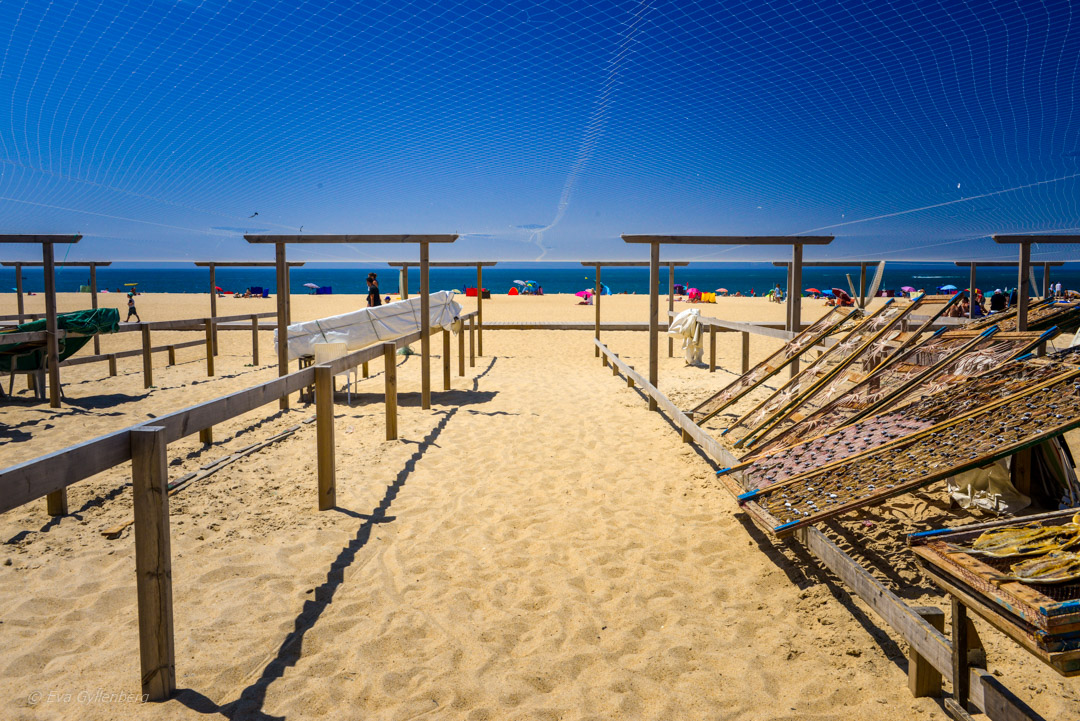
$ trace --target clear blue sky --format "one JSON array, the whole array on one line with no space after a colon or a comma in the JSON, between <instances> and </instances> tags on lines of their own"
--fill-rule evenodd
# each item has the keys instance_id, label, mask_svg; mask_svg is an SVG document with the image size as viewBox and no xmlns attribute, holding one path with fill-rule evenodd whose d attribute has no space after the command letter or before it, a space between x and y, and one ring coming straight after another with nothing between
<instances>
[{"instance_id":1,"label":"clear blue sky","mask_svg":"<svg viewBox=\"0 0 1080 721\"><path fill-rule=\"evenodd\" d=\"M993 232L1045 232L1080 228L1080 5L1064 0L1001 2L807 0L709 3L659 0L596 2L201 0L0 0L0 232L82 232L86 237L68 259L182 260L264 258L268 249L247 247L242 232L455 232L467 234L454 248L438 248L438 258L564 259L641 257L643 249L622 244L619 233L836 234L837 242L818 256L924 259L990 258L1001 251L986 238ZM314 260L384 258L401 250L324 246L295 254ZM742 249L696 250L682 255L715 260L768 257ZM1035 256L1080 258L1080 249L1035 248ZM36 249L8 246L0 258L32 257Z\"/></svg>"}]
</instances>

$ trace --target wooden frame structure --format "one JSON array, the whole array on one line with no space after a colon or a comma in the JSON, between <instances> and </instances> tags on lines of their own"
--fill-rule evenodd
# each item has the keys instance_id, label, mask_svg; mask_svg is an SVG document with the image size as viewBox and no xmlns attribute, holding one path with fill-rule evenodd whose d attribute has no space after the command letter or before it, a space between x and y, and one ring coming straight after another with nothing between
<instances>
[{"instance_id":1,"label":"wooden frame structure","mask_svg":"<svg viewBox=\"0 0 1080 721\"><path fill-rule=\"evenodd\" d=\"M865 308L867 284L867 268L879 265L884 260L860 260L858 261L804 261L801 267L836 267L840 268L855 267L860 268L860 281L858 295L858 308ZM801 295L803 289L790 286L792 261L773 261L774 266L784 266L788 268L789 296L793 289Z\"/></svg>"},{"instance_id":2,"label":"wooden frame structure","mask_svg":"<svg viewBox=\"0 0 1080 721\"><path fill-rule=\"evenodd\" d=\"M582 266L594 268L595 276L594 304L595 310L594 339L600 340L601 321L600 300L602 287L601 280L601 267L649 267L650 263L646 261L581 261ZM669 292L668 312L673 311L674 271L674 267L684 267L689 265L689 261L671 261L663 263L668 267ZM673 339L669 338L668 349L668 356L673 357ZM600 357L599 348L596 348L596 357Z\"/></svg>"},{"instance_id":3,"label":"wooden frame structure","mask_svg":"<svg viewBox=\"0 0 1080 721\"><path fill-rule=\"evenodd\" d=\"M277 349L279 377L288 375L288 348L284 338L290 323L289 288L287 284L288 270L286 258L286 247L291 244L392 244L417 243L420 247L421 290L421 343L422 409L431 409L430 348L430 319L429 276L429 243L451 243L458 239L458 234L428 235L350 235L346 234L322 235L252 235L243 236L249 243L274 245L277 274L277 315L278 337ZM283 395L279 400L281 410L289 409L288 395Z\"/></svg>"},{"instance_id":4,"label":"wooden frame structure","mask_svg":"<svg viewBox=\"0 0 1080 721\"><path fill-rule=\"evenodd\" d=\"M816 527L805 527L797 530L793 537L835 575L909 645L909 687L916 697L932 695L940 690L943 678L966 691L965 695L993 721L1039 721L1040 717L1008 689L991 673L976 667L954 667L955 646L967 647L965 633L956 634L950 639L943 634L944 619L939 610L910 606ZM694 442L716 463L729 467L739 462L725 448L684 413L665 395L600 342L595 341L603 355L612 365L615 375L624 374L628 387L635 387L650 400L650 406L659 405L681 433L684 442Z\"/></svg>"},{"instance_id":5,"label":"wooden frame structure","mask_svg":"<svg viewBox=\"0 0 1080 721\"><path fill-rule=\"evenodd\" d=\"M0 514L46 496L51 507L55 494L66 494L67 487L121 464L131 461L134 511L137 601L142 692L155 701L167 699L176 691L171 578L167 453L168 444L197 432L204 439L214 425L247 413L313 384L316 388L317 505L320 511L336 507L333 376L382 357L386 363L385 384L386 438L397 440L397 412L396 349L420 339L421 330L394 341L374 344L321 365L304 368L276 379L146 421L11 467L0 469ZM459 343L459 375L464 375L463 343ZM475 313L468 313L460 319L472 323ZM444 374L449 367L449 357L443 357Z\"/></svg>"},{"instance_id":6,"label":"wooden frame structure","mask_svg":"<svg viewBox=\"0 0 1080 721\"><path fill-rule=\"evenodd\" d=\"M210 306L212 318L217 318L216 268L221 267L276 267L276 263L271 261L238 262L196 261L193 265L209 268L211 302ZM286 287L290 287L289 273L291 268L303 266L305 261L291 261L286 264ZM213 355L218 355L218 339L216 325L212 331Z\"/></svg>"},{"instance_id":7,"label":"wooden frame structure","mask_svg":"<svg viewBox=\"0 0 1080 721\"><path fill-rule=\"evenodd\" d=\"M41 244L45 288L47 343L47 361L49 380L49 390L50 406L57 409L60 405L60 384L57 315L55 280L55 265L54 244L70 244L79 242L82 238L82 234L66 235L0 235L0 243L9 244ZM66 495L62 504L66 513Z\"/></svg>"},{"instance_id":8,"label":"wooden frame structure","mask_svg":"<svg viewBox=\"0 0 1080 721\"><path fill-rule=\"evenodd\" d=\"M98 303L97 268L111 265L113 261L63 261L54 263L54 267L88 267L90 272L91 308L98 309ZM43 267L43 261L5 261L0 264L5 267L14 267L16 274L17 312L20 316L25 315L22 281L22 267ZM100 354L100 341L96 334L93 339L94 354Z\"/></svg>"},{"instance_id":9,"label":"wooden frame structure","mask_svg":"<svg viewBox=\"0 0 1080 721\"><path fill-rule=\"evenodd\" d=\"M1013 261L955 261L956 267L969 267L969 292L973 295L968 317L974 320L974 294L976 286L977 267L1017 267L1019 262ZM1043 268L1043 298L1049 297L1050 283L1050 267L1059 267L1064 265L1064 261L1044 261L1035 265L1041 264Z\"/></svg>"},{"instance_id":10,"label":"wooden frame structure","mask_svg":"<svg viewBox=\"0 0 1080 721\"><path fill-rule=\"evenodd\" d=\"M1069 244L1080 243L1080 235L992 235L994 242L1001 244L1019 244L1018 280L1017 289L1017 331L1027 331L1027 312L1029 304L1029 272L1031 265L1030 254L1031 244Z\"/></svg>"},{"instance_id":11,"label":"wooden frame structure","mask_svg":"<svg viewBox=\"0 0 1080 721\"><path fill-rule=\"evenodd\" d=\"M649 330L649 381L655 387L658 382L658 357L657 346L659 303L658 285L659 281L660 245L746 245L751 246L774 245L787 245L792 246L791 287L801 287L801 275L804 245L826 245L832 242L835 236L688 236L666 235L643 235L623 234L622 238L626 243L645 244L650 245L650 307ZM793 298L789 293L787 328L790 332L801 326L800 303L801 295ZM650 410L656 410L656 401L650 397ZM792 371L797 371L797 364L791 364Z\"/></svg>"},{"instance_id":12,"label":"wooden frame structure","mask_svg":"<svg viewBox=\"0 0 1080 721\"><path fill-rule=\"evenodd\" d=\"M476 354L483 357L483 348L482 344L483 332L482 305L482 268L496 266L498 261L438 261L436 262L429 262L428 267L459 267L464 268L475 267L477 275L477 327ZM387 263L389 267L401 268L401 299L408 299L408 271L410 267L419 267L420 263L412 261L396 261Z\"/></svg>"}]
</instances>

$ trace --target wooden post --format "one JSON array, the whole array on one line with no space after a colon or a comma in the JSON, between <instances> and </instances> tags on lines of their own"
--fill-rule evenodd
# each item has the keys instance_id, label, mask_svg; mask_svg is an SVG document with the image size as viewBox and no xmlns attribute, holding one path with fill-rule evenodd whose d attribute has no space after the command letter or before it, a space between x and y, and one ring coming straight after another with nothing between
<instances>
[{"instance_id":1,"label":"wooden post","mask_svg":"<svg viewBox=\"0 0 1080 721\"><path fill-rule=\"evenodd\" d=\"M913 647L909 646L908 653L908 682L909 690L915 698L927 697L940 697L942 693L942 674L924 657L916 651ZM942 610L935 607L912 607L912 610L939 632L944 631L945 614Z\"/></svg>"},{"instance_id":2,"label":"wooden post","mask_svg":"<svg viewBox=\"0 0 1080 721\"><path fill-rule=\"evenodd\" d=\"M277 289L277 353L279 377L288 374L287 321L287 301L288 293L286 271L286 245L278 241L275 245L275 254ZM279 408L284 411L289 409L289 399L287 395L279 398Z\"/></svg>"},{"instance_id":3,"label":"wooden post","mask_svg":"<svg viewBox=\"0 0 1080 721\"><path fill-rule=\"evenodd\" d=\"M144 381L144 388L149 388L153 386L152 360L151 353L151 334L149 326L144 323L141 324L142 346L143 375Z\"/></svg>"},{"instance_id":4,"label":"wooden post","mask_svg":"<svg viewBox=\"0 0 1080 721\"><path fill-rule=\"evenodd\" d=\"M650 245L650 263L649 280L650 284L649 331L649 375L648 380L653 387L658 387L658 326L659 304L658 290L659 280L659 243L654 241ZM656 399L649 395L649 410L654 411L657 407Z\"/></svg>"},{"instance_id":5,"label":"wooden post","mask_svg":"<svg viewBox=\"0 0 1080 721\"><path fill-rule=\"evenodd\" d=\"M444 391L449 391L451 388L451 373L450 352L451 348L450 337L450 332L443 328L442 335L442 359L443 377Z\"/></svg>"},{"instance_id":6,"label":"wooden post","mask_svg":"<svg viewBox=\"0 0 1080 721\"><path fill-rule=\"evenodd\" d=\"M210 426L199 431L199 439L202 444L207 445L213 445L213 428L214 427Z\"/></svg>"},{"instance_id":7,"label":"wooden post","mask_svg":"<svg viewBox=\"0 0 1080 721\"><path fill-rule=\"evenodd\" d=\"M478 263L477 266L477 314L476 318L477 324L477 355L483 358L482 334L483 330L482 321L482 306L483 294L482 271L482 265Z\"/></svg>"},{"instance_id":8,"label":"wooden post","mask_svg":"<svg viewBox=\"0 0 1080 721\"><path fill-rule=\"evenodd\" d=\"M386 343L382 345L384 357L385 370L384 374L385 388L386 440L394 440L398 438L397 415L397 386L396 345L392 343Z\"/></svg>"},{"instance_id":9,"label":"wooden post","mask_svg":"<svg viewBox=\"0 0 1080 721\"><path fill-rule=\"evenodd\" d=\"M369 369L368 362L363 362L361 367L362 377L367 379L369 376Z\"/></svg>"},{"instance_id":10,"label":"wooden post","mask_svg":"<svg viewBox=\"0 0 1080 721\"><path fill-rule=\"evenodd\" d=\"M109 354L107 357L108 361L109 375L112 376L117 376L117 358L116 354Z\"/></svg>"},{"instance_id":11,"label":"wooden post","mask_svg":"<svg viewBox=\"0 0 1080 721\"><path fill-rule=\"evenodd\" d=\"M749 332L741 332L741 344L742 348L741 355L741 373L746 374L749 369L749 354L750 336Z\"/></svg>"},{"instance_id":12,"label":"wooden post","mask_svg":"<svg viewBox=\"0 0 1080 721\"><path fill-rule=\"evenodd\" d=\"M595 267L595 284L594 299L595 311L594 336L596 340L600 340L600 332L601 318L600 303L602 287L601 280L601 267L598 263ZM600 350L599 346L594 345L595 354L596 358L600 356Z\"/></svg>"},{"instance_id":13,"label":"wooden post","mask_svg":"<svg viewBox=\"0 0 1080 721\"><path fill-rule=\"evenodd\" d=\"M674 309L673 301L674 287L674 263L668 263L668 319L665 327L670 326L671 318L671 313ZM673 358L673 338L668 336L668 357Z\"/></svg>"},{"instance_id":14,"label":"wooden post","mask_svg":"<svg viewBox=\"0 0 1080 721\"><path fill-rule=\"evenodd\" d=\"M462 325L459 321L457 330L458 332L458 376L463 377L465 373L465 333L463 323Z\"/></svg>"},{"instance_id":15,"label":"wooden post","mask_svg":"<svg viewBox=\"0 0 1080 721\"><path fill-rule=\"evenodd\" d=\"M1050 263L1043 263L1043 292L1042 297L1044 300L1050 296Z\"/></svg>"},{"instance_id":16,"label":"wooden post","mask_svg":"<svg viewBox=\"0 0 1080 721\"><path fill-rule=\"evenodd\" d=\"M68 514L68 502L66 488L63 489L47 494L46 498L47 504L47 513L51 516L63 516Z\"/></svg>"},{"instance_id":17,"label":"wooden post","mask_svg":"<svg viewBox=\"0 0 1080 721\"><path fill-rule=\"evenodd\" d=\"M253 314L251 317L252 329L252 366L259 366L259 320L257 315Z\"/></svg>"},{"instance_id":18,"label":"wooden post","mask_svg":"<svg viewBox=\"0 0 1080 721\"><path fill-rule=\"evenodd\" d=\"M176 365L176 349L175 345L167 345L168 357L168 365L172 366Z\"/></svg>"},{"instance_id":19,"label":"wooden post","mask_svg":"<svg viewBox=\"0 0 1080 721\"><path fill-rule=\"evenodd\" d=\"M142 691L152 701L165 700L176 691L175 672L169 515L166 429L162 427L142 426L131 429L132 475L137 595Z\"/></svg>"},{"instance_id":20,"label":"wooden post","mask_svg":"<svg viewBox=\"0 0 1080 721\"><path fill-rule=\"evenodd\" d=\"M709 353L709 373L715 372L716 366L716 338L717 332L715 326L709 326L709 340L710 344Z\"/></svg>"},{"instance_id":21,"label":"wooden post","mask_svg":"<svg viewBox=\"0 0 1080 721\"><path fill-rule=\"evenodd\" d=\"M318 478L318 506L320 511L333 508L336 504L335 437L334 430L334 393L332 369L327 366L316 366L315 373L317 456Z\"/></svg>"},{"instance_id":22,"label":"wooden post","mask_svg":"<svg viewBox=\"0 0 1080 721\"><path fill-rule=\"evenodd\" d=\"M972 262L970 267L969 276L969 319L975 318L975 294L977 267L976 263Z\"/></svg>"},{"instance_id":23,"label":"wooden post","mask_svg":"<svg viewBox=\"0 0 1080 721\"><path fill-rule=\"evenodd\" d=\"M55 408L60 407L60 394L59 345L55 280L54 247L52 242L43 242L42 246L47 326L47 364L49 379L49 389L50 407Z\"/></svg>"},{"instance_id":24,"label":"wooden post","mask_svg":"<svg viewBox=\"0 0 1080 721\"><path fill-rule=\"evenodd\" d=\"M785 329L789 331L791 330L792 320L792 305L790 301L791 296L790 292L793 286L792 271L792 263L788 263L786 270L786 278L788 297L788 301L785 307Z\"/></svg>"},{"instance_id":25,"label":"wooden post","mask_svg":"<svg viewBox=\"0 0 1080 721\"><path fill-rule=\"evenodd\" d=\"M213 318L208 318L204 320L206 339L206 356L207 376L211 377L215 376L213 345L213 336L215 324Z\"/></svg>"},{"instance_id":26,"label":"wooden post","mask_svg":"<svg viewBox=\"0 0 1080 721\"><path fill-rule=\"evenodd\" d=\"M92 309L98 309L98 291L96 270L97 266L96 263L90 262L90 281L91 303ZM100 345L99 334L94 333L93 342L93 351L95 355L100 355Z\"/></svg>"},{"instance_id":27,"label":"wooden post","mask_svg":"<svg viewBox=\"0 0 1080 721\"><path fill-rule=\"evenodd\" d=\"M420 242L420 263L421 281L420 285L421 303L421 406L425 410L431 408L430 337L429 253L428 242Z\"/></svg>"},{"instance_id":28,"label":"wooden post","mask_svg":"<svg viewBox=\"0 0 1080 721\"><path fill-rule=\"evenodd\" d=\"M399 290L399 294L402 300L408 299L408 265L406 264L402 266L401 273L401 287Z\"/></svg>"},{"instance_id":29,"label":"wooden post","mask_svg":"<svg viewBox=\"0 0 1080 721\"><path fill-rule=\"evenodd\" d=\"M1017 491L1026 496L1030 496L1031 492L1032 468L1032 448L1025 448L1014 453L1012 457L1011 468L1011 480L1013 485Z\"/></svg>"},{"instance_id":30,"label":"wooden post","mask_svg":"<svg viewBox=\"0 0 1080 721\"><path fill-rule=\"evenodd\" d=\"M862 310L866 305L866 292L867 288L866 281L866 263L860 263L860 282L859 291L860 295L859 306ZM801 299L801 288L800 288L799 296Z\"/></svg>"},{"instance_id":31,"label":"wooden post","mask_svg":"<svg viewBox=\"0 0 1080 721\"><path fill-rule=\"evenodd\" d=\"M1019 275L1017 289L1017 331L1022 332L1027 332L1027 322L1028 298L1030 283L1030 242L1020 242Z\"/></svg>"},{"instance_id":32,"label":"wooden post","mask_svg":"<svg viewBox=\"0 0 1080 721\"><path fill-rule=\"evenodd\" d=\"M15 264L16 280L17 304L17 313L21 316L25 314L24 303L23 288L22 265L18 263ZM21 317L19 322L22 322Z\"/></svg>"},{"instance_id":33,"label":"wooden post","mask_svg":"<svg viewBox=\"0 0 1080 721\"><path fill-rule=\"evenodd\" d=\"M967 608L955 597L951 596L952 666L953 698L946 701L946 707L951 700L961 713L967 714L967 705L970 693L970 673L967 661L968 635Z\"/></svg>"},{"instance_id":34,"label":"wooden post","mask_svg":"<svg viewBox=\"0 0 1080 721\"><path fill-rule=\"evenodd\" d=\"M469 367L471 368L475 367L476 350L475 337L475 316L470 316L469 321Z\"/></svg>"},{"instance_id":35,"label":"wooden post","mask_svg":"<svg viewBox=\"0 0 1080 721\"><path fill-rule=\"evenodd\" d=\"M792 257L791 270L792 284L788 299L791 310L790 331L798 334L801 330L801 296L802 274L803 244L795 243L792 247ZM797 357L790 365L790 377L795 377L799 371L799 361Z\"/></svg>"},{"instance_id":36,"label":"wooden post","mask_svg":"<svg viewBox=\"0 0 1080 721\"><path fill-rule=\"evenodd\" d=\"M211 309L211 317L216 318L218 315L217 309L216 270L215 266L212 262L209 266L210 277ZM216 324L212 332L212 354L216 356L218 353L218 344Z\"/></svg>"}]
</instances>

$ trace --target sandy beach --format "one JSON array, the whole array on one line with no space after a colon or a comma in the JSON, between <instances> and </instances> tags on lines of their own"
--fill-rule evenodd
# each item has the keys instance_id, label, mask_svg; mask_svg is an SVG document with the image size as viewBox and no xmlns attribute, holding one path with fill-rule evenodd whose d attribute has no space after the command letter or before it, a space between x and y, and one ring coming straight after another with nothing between
<instances>
[{"instance_id":1,"label":"sandy beach","mask_svg":"<svg viewBox=\"0 0 1080 721\"><path fill-rule=\"evenodd\" d=\"M591 331L487 331L482 356L458 378L454 339L452 390L442 391L438 357L433 362L433 409L421 411L419 357L399 358L400 440L383 441L382 362L337 409L337 510L317 512L315 454L314 407L295 402L287 413L272 404L218 426L210 448L191 437L169 445L171 478L301 423L297 433L179 492L170 500L178 694L163 704L134 703L140 691L132 529L111 540L100 532L131 518L130 466L120 466L69 488L71 515L54 520L40 500L0 516L0 713L4 719L220 718L495 719L812 719L945 718L939 699L912 697L907 687L906 647L803 550L771 542L755 529L717 482L709 461L594 356ZM261 366L251 366L251 331L221 331L215 377L207 378L203 347L178 350L176 366L155 355L154 388L143 389L141 358L122 358L115 378L101 362L62 369L67 400L60 410L22 400L0 407L0 455L4 467L276 377L271 332L261 333ZM832 523L830 533L906 600L917 605L946 605L903 546L903 533L934 527L962 512L946 512L941 486L933 486ZM999 633L976 620L994 672L1047 719L1080 718L1080 685L1052 672ZM716 374L661 351L660 386L684 409L729 382L739 365L739 337L720 333ZM485 321L592 321L595 309L567 296L495 297L483 303ZM137 304L143 321L204 317L210 313L206 295L142 295ZM783 321L785 307L762 298L725 298L702 313L742 321ZM293 296L293 320L323 317L360 307L357 296ZM647 365L647 336L639 332L610 332L603 339L632 365ZM604 321L645 321L646 296L603 297ZM274 300L222 299L218 315L272 312ZM103 353L139 347L138 333L102 337ZM198 339L199 332L159 332L154 346ZM775 349L781 341L753 337L751 363ZM86 295L60 294L60 311L88 308ZM822 301L803 299L804 323L826 311ZM3 294L0 314L15 313L14 294ZM27 298L27 312L43 312L42 297ZM122 306L123 296L101 296L102 305ZM20 378L17 397L29 397Z\"/></svg>"}]
</instances>

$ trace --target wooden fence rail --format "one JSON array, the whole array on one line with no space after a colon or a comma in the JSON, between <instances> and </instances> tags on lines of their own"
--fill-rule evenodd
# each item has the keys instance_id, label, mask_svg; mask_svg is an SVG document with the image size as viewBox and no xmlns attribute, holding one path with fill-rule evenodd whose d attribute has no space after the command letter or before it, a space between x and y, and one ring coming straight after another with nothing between
<instances>
[{"instance_id":1,"label":"wooden fence rail","mask_svg":"<svg viewBox=\"0 0 1080 721\"><path fill-rule=\"evenodd\" d=\"M911 648L916 658L933 668L940 677L953 682L951 642L921 614L907 604L841 549L816 527L806 527L795 536L816 558L883 619ZM693 441L721 467L728 468L738 464L738 460L717 441L685 415L675 404L599 340L594 340L603 359L625 375L629 384L635 385L662 410L680 430L684 441ZM992 674L973 667L970 671L970 701L994 721L1045 721L1013 694ZM919 670L925 673L924 666L913 664L909 669L909 674Z\"/></svg>"}]
</instances>

